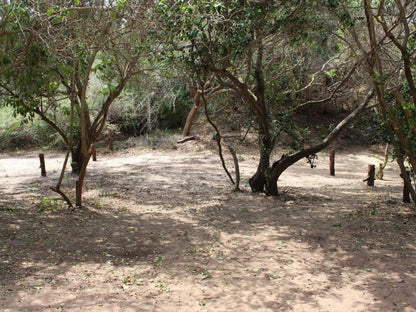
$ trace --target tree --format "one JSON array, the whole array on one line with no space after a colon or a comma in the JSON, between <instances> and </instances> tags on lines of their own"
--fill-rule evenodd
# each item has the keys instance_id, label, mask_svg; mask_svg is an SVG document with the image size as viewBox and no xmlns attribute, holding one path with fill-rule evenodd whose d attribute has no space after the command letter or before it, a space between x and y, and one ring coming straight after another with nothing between
<instances>
[{"instance_id":1,"label":"tree","mask_svg":"<svg viewBox=\"0 0 416 312\"><path fill-rule=\"evenodd\" d=\"M0 76L13 69L23 64L26 56L33 42L35 36L35 32L39 26L37 22L32 20L24 2L26 1L8 1L4 0L0 7Z\"/></svg>"},{"instance_id":2,"label":"tree","mask_svg":"<svg viewBox=\"0 0 416 312\"><path fill-rule=\"evenodd\" d=\"M196 81L193 85L192 82L188 82L188 86L193 95L193 105L191 109L188 114L184 127L183 132L183 136L189 136L191 132L192 125L194 121L198 111L203 107L206 102L212 99L221 94L227 93L233 91L230 89L226 89L224 86L220 85L211 86L209 81L202 83L200 81Z\"/></svg>"},{"instance_id":3,"label":"tree","mask_svg":"<svg viewBox=\"0 0 416 312\"><path fill-rule=\"evenodd\" d=\"M357 60L364 60L363 64L367 74L364 79L374 87L377 100L377 109L380 115L380 121L387 134L386 140L393 145L396 159L401 171L401 175L410 193L414 203L416 203L416 192L407 173L406 162L408 162L410 169L414 172L416 168L416 88L415 81L416 31L415 23L416 15L416 2L403 0L383 1L376 1L364 0L362 1L350 1L346 3L339 1L332 1L328 9L338 20L343 27L339 35L351 51L356 51L355 56Z\"/></svg>"},{"instance_id":4,"label":"tree","mask_svg":"<svg viewBox=\"0 0 416 312\"><path fill-rule=\"evenodd\" d=\"M74 167L79 175L76 184L75 206L82 206L82 191L88 163L90 158L89 148L103 131L111 104L121 93L130 78L141 71L140 61L146 53L148 27L150 20L144 13L149 13L149 8L144 2L130 7L124 1L110 2L84 1L75 1L73 5L63 6L51 2L29 8L33 18L38 19L39 28L36 32L36 42L25 59L24 66L17 67L6 76L1 77L0 85L7 96L10 104L14 106L17 113L32 116L36 114L59 132L68 148L68 152L63 169L63 173L69 153L72 153ZM68 114L69 126L58 125L49 112L58 106ZM101 85L99 94L90 93L92 79L98 80ZM73 206L72 200L59 189L63 174L55 190L62 195L69 205Z\"/></svg>"},{"instance_id":5,"label":"tree","mask_svg":"<svg viewBox=\"0 0 416 312\"><path fill-rule=\"evenodd\" d=\"M416 87L414 75L414 62L416 58L416 29L415 25L416 13L416 5L414 1L382 1L373 8L369 0L364 0L364 10L366 18L370 49L366 50L361 46L367 61L367 69L372 78L382 116L389 135L389 139L394 147L398 164L401 170L401 175L411 195L413 201L416 205L416 192L408 174L404 163L406 159L414 173L416 169ZM381 61L387 55L387 61Z\"/></svg>"},{"instance_id":6,"label":"tree","mask_svg":"<svg viewBox=\"0 0 416 312\"><path fill-rule=\"evenodd\" d=\"M163 16L164 26L170 36L172 58L181 60L199 83L200 88L213 75L217 84L238 93L256 125L260 150L259 161L256 173L250 178L250 185L253 192L264 192L270 195L278 195L277 182L282 172L299 160L313 155L329 145L353 117L365 108L372 97L371 91L357 109L341 123L322 141L307 148L298 139L296 150L289 154L284 154L281 159L272 163L271 157L277 142L283 134L294 135L288 125L297 111L310 105L328 102L336 92L345 86L345 82L353 76L358 65L354 62L342 62L342 52L330 45L321 49L328 53L322 59L317 58L317 49L312 52L311 46L318 46L316 40L322 37L330 43L332 39L327 29L335 29L336 25L325 24L325 19L318 19L320 6L311 1L213 1L166 1L159 1L159 13ZM340 74L327 88L333 91L318 99L313 98L303 103L305 92L315 87L314 77L319 74L324 75L329 68L336 69ZM305 61L305 51L316 61L312 66ZM272 89L279 89L278 98L271 97Z\"/></svg>"}]
</instances>

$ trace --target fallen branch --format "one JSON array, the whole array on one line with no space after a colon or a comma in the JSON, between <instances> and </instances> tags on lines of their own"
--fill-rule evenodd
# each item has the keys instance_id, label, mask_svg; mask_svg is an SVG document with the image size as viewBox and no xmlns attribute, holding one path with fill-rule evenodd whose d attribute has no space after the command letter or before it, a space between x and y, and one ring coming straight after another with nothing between
<instances>
[{"instance_id":1,"label":"fallen branch","mask_svg":"<svg viewBox=\"0 0 416 312\"><path fill-rule=\"evenodd\" d=\"M196 136L189 136L182 138L183 139L176 141L178 142L175 142L179 144L184 143L191 140L195 140L197 139Z\"/></svg>"}]
</instances>

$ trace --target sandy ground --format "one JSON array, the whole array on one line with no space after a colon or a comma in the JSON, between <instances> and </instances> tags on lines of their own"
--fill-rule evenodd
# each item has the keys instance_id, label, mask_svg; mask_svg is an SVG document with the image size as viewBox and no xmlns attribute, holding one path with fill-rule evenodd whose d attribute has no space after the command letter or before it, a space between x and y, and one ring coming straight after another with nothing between
<instances>
[{"instance_id":1,"label":"sandy ground","mask_svg":"<svg viewBox=\"0 0 416 312\"><path fill-rule=\"evenodd\" d=\"M373 151L336 152L336 177L328 175L328 154L320 152L316 168L311 169L304 159L286 171L279 181L280 197L274 198L249 192L247 180L255 171L256 157L250 153L240 155L243 192L232 192L217 156L197 142L188 142L173 150L156 150L145 148L133 148L106 155L98 153L98 162L91 162L86 183L85 208L70 212L49 187L55 185L64 156L45 151L48 178L41 178L37 153L0 156L0 311L300 311L416 311L416 220L412 205L401 203L402 182L395 164L389 162L383 180L377 180L375 187L368 187L362 180L366 178L368 164L378 164L382 158ZM64 179L69 192L75 178L69 174Z\"/></svg>"}]
</instances>

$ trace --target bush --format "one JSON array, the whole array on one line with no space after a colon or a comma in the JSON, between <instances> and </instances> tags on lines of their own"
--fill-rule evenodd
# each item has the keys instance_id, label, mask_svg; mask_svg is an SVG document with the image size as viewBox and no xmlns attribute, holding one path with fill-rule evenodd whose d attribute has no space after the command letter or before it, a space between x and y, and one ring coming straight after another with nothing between
<instances>
[{"instance_id":1,"label":"bush","mask_svg":"<svg viewBox=\"0 0 416 312\"><path fill-rule=\"evenodd\" d=\"M145 134L157 129L170 130L178 129L185 124L186 118L192 104L191 98L185 84L179 83L174 83L170 85L159 82L158 86L153 86L153 88L137 91L133 88L127 89L123 93L115 102L110 109L108 122L112 125L115 125L120 133L127 136L137 136Z\"/></svg>"},{"instance_id":2,"label":"bush","mask_svg":"<svg viewBox=\"0 0 416 312\"><path fill-rule=\"evenodd\" d=\"M6 107L2 107L0 110L0 150L9 150L42 147L47 147L51 148L62 147L62 142L60 136L48 125L39 119L35 117L32 121L28 122L21 116L13 117L13 112L12 108Z\"/></svg>"}]
</instances>

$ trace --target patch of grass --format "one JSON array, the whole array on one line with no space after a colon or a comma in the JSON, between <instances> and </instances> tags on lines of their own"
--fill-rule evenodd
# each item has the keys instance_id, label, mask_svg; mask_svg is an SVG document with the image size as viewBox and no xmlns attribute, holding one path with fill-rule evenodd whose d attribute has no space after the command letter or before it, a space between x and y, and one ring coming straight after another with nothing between
<instances>
[{"instance_id":1,"label":"patch of grass","mask_svg":"<svg viewBox=\"0 0 416 312\"><path fill-rule=\"evenodd\" d=\"M15 212L17 209L18 208L10 205L3 205L5 206L0 206L0 212Z\"/></svg>"},{"instance_id":2,"label":"patch of grass","mask_svg":"<svg viewBox=\"0 0 416 312\"><path fill-rule=\"evenodd\" d=\"M161 267L163 265L163 261L165 258L165 256L163 255L157 255L155 258L155 263L156 261L155 266L157 267Z\"/></svg>"},{"instance_id":3,"label":"patch of grass","mask_svg":"<svg viewBox=\"0 0 416 312\"><path fill-rule=\"evenodd\" d=\"M160 293L165 292L169 292L170 290L169 285L167 283L161 282L156 282L154 287L158 289Z\"/></svg>"},{"instance_id":4,"label":"patch of grass","mask_svg":"<svg viewBox=\"0 0 416 312\"><path fill-rule=\"evenodd\" d=\"M55 211L61 209L63 206L63 202L64 201L45 196L41 201L36 211L37 213L48 211Z\"/></svg>"},{"instance_id":5,"label":"patch of grass","mask_svg":"<svg viewBox=\"0 0 416 312\"><path fill-rule=\"evenodd\" d=\"M207 271L203 271L202 273L201 271L202 279L203 280L210 279L214 278L213 277L211 273Z\"/></svg>"}]
</instances>

